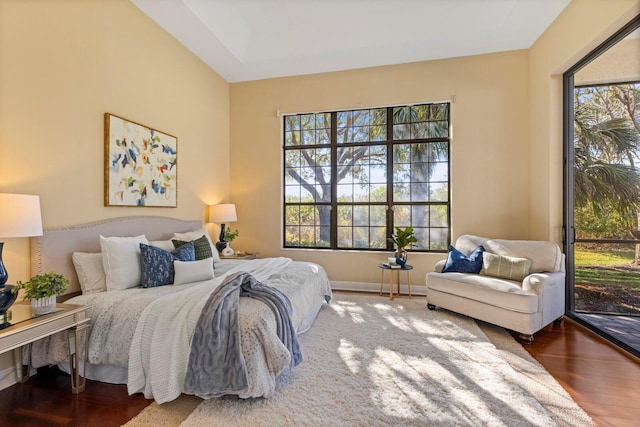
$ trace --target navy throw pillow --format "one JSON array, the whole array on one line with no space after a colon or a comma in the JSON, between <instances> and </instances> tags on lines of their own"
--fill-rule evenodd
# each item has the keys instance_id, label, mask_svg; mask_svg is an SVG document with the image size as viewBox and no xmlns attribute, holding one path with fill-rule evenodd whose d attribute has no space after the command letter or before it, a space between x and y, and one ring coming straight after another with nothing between
<instances>
[{"instance_id":1,"label":"navy throw pillow","mask_svg":"<svg viewBox=\"0 0 640 427\"><path fill-rule=\"evenodd\" d=\"M142 275L141 284L143 288L154 287L173 284L175 272L174 267L174 261L195 261L195 250L193 242L189 242L171 252L152 246L140 243Z\"/></svg>"},{"instance_id":2,"label":"navy throw pillow","mask_svg":"<svg viewBox=\"0 0 640 427\"><path fill-rule=\"evenodd\" d=\"M452 272L471 273L478 274L482 270L484 246L479 246L468 256L467 256L452 246L449 246L449 250L443 273Z\"/></svg>"}]
</instances>

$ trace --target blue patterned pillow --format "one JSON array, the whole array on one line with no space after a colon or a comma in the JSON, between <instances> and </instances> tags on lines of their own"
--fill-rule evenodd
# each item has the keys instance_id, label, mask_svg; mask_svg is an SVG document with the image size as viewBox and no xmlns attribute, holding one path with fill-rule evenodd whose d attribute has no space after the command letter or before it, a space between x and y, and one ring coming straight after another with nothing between
<instances>
[{"instance_id":1,"label":"blue patterned pillow","mask_svg":"<svg viewBox=\"0 0 640 427\"><path fill-rule=\"evenodd\" d=\"M470 273L479 274L482 268L484 247L479 245L468 257L453 246L449 246L449 250L445 266L442 271L443 273L454 272Z\"/></svg>"},{"instance_id":2,"label":"blue patterned pillow","mask_svg":"<svg viewBox=\"0 0 640 427\"><path fill-rule=\"evenodd\" d=\"M172 284L174 280L174 261L195 261L195 249L193 243L189 242L171 252L152 246L140 243L140 249L142 273L141 284L143 288L155 287Z\"/></svg>"}]
</instances>

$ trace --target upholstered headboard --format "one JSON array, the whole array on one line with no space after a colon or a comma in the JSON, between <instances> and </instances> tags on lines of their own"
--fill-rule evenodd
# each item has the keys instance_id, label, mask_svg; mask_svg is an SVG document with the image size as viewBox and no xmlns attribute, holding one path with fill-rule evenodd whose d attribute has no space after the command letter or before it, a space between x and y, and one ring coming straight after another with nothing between
<instances>
[{"instance_id":1,"label":"upholstered headboard","mask_svg":"<svg viewBox=\"0 0 640 427\"><path fill-rule=\"evenodd\" d=\"M69 278L70 284L65 294L71 294L80 292L80 287L72 260L72 252L101 252L99 235L107 237L114 236L128 237L144 234L148 240L165 240L172 237L173 233L190 231L202 228L202 221L177 219L165 217L151 216L131 216L110 219L84 224L63 227L45 228L42 236L31 238L31 274L34 275L54 271Z\"/></svg>"}]
</instances>

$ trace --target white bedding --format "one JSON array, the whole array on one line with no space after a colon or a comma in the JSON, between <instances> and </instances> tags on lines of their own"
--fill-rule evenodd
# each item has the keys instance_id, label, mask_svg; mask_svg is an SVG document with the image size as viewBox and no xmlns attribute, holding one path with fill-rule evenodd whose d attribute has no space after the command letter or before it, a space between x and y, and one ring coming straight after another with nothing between
<instances>
[{"instance_id":1,"label":"white bedding","mask_svg":"<svg viewBox=\"0 0 640 427\"><path fill-rule=\"evenodd\" d=\"M292 319L298 333L306 331L312 324L322 303L330 299L331 291L328 279L323 269L314 263L293 262L285 258L269 258L249 261L235 260L216 263L216 276L213 280L189 284L142 289L138 288L78 296L66 302L70 303L90 305L88 316L93 320L89 340L87 378L105 381L127 377L122 373L128 369L128 385L130 393L143 392L147 398L154 398L160 403L175 399L181 393L185 375L190 341L197 318L209 294L223 281L227 274L239 271L247 271L263 282L278 288L290 299L293 307ZM277 340L274 315L263 303L247 298L241 298L240 312L243 353L248 364L250 388L239 397L271 397L275 388L275 379L288 365L288 359L284 361L283 346ZM37 367L67 360L67 340L64 333L33 344L33 365ZM118 372L115 376L111 371L106 378L99 374L105 369Z\"/></svg>"}]
</instances>

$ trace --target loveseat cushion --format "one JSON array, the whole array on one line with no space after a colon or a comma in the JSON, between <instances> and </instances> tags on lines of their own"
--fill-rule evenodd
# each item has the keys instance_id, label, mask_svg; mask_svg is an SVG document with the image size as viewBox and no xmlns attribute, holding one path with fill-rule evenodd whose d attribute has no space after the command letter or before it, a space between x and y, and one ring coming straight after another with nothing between
<instances>
[{"instance_id":1,"label":"loveseat cushion","mask_svg":"<svg viewBox=\"0 0 640 427\"><path fill-rule=\"evenodd\" d=\"M523 290L519 282L494 277L461 273L440 273L432 272L427 274L427 300L431 289L433 290L454 295L471 300L517 312L526 313L536 313L538 308L538 295L532 292Z\"/></svg>"},{"instance_id":2,"label":"loveseat cushion","mask_svg":"<svg viewBox=\"0 0 640 427\"><path fill-rule=\"evenodd\" d=\"M493 253L497 255L508 256L520 258L527 258L531 260L530 273L563 271L563 255L560 248L555 242L547 241L525 240L490 239L483 237L471 235L461 235L457 240L455 244L456 248L467 255L475 248L480 245L484 246L486 252Z\"/></svg>"},{"instance_id":3,"label":"loveseat cushion","mask_svg":"<svg viewBox=\"0 0 640 427\"><path fill-rule=\"evenodd\" d=\"M561 271L562 265L562 253L559 247L555 242L547 241L519 240L512 240L492 239L487 241L485 247L486 251L499 255L523 258L527 258L531 260L530 273L549 272Z\"/></svg>"}]
</instances>

